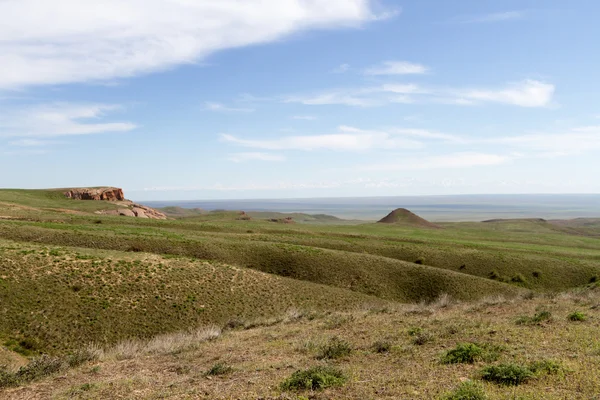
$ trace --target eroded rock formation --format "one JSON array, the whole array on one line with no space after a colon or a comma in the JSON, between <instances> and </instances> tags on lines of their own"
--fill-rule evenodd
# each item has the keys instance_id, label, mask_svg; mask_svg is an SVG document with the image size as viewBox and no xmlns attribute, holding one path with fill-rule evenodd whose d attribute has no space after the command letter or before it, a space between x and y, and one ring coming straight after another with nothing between
<instances>
[{"instance_id":1,"label":"eroded rock formation","mask_svg":"<svg viewBox=\"0 0 600 400\"><path fill-rule=\"evenodd\" d=\"M97 214L108 215L116 215L152 219L168 219L165 214L149 207L134 203L132 201L125 199L124 194L122 189L113 187L105 187L103 188L77 188L69 189L65 194L66 198L81 200L108 201L118 204L122 208L95 211Z\"/></svg>"},{"instance_id":2,"label":"eroded rock formation","mask_svg":"<svg viewBox=\"0 0 600 400\"><path fill-rule=\"evenodd\" d=\"M74 188L64 193L67 198L82 200L93 200L116 201L125 201L124 195L122 189L118 188L110 187L103 188Z\"/></svg>"}]
</instances>

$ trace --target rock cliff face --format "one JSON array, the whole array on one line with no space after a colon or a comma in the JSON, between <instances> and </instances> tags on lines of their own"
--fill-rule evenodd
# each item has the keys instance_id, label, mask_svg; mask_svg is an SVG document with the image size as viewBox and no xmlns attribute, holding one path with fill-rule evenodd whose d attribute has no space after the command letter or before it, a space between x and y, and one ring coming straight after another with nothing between
<instances>
[{"instance_id":1,"label":"rock cliff face","mask_svg":"<svg viewBox=\"0 0 600 400\"><path fill-rule=\"evenodd\" d=\"M168 219L165 214L149 207L134 203L132 201L125 199L123 190L119 188L109 187L103 188L77 188L69 189L65 194L66 198L81 200L108 201L116 203L123 208L96 211L97 214L108 215L116 215L143 218L152 219Z\"/></svg>"},{"instance_id":2,"label":"rock cliff face","mask_svg":"<svg viewBox=\"0 0 600 400\"><path fill-rule=\"evenodd\" d=\"M122 189L118 188L110 187L104 188L79 188L71 189L64 194L68 198L82 200L94 200L117 201L125 201L124 195Z\"/></svg>"}]
</instances>

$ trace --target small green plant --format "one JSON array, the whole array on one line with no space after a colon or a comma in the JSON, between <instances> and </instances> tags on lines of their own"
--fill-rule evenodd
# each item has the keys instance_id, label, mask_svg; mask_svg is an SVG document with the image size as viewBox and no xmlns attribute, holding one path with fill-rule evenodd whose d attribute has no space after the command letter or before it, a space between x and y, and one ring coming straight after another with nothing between
<instances>
[{"instance_id":1,"label":"small green plant","mask_svg":"<svg viewBox=\"0 0 600 400\"><path fill-rule=\"evenodd\" d=\"M305 370L299 370L295 372L281 384L281 389L285 391L316 390L321 390L330 387L336 387L343 386L347 380L347 377L338 369L327 366L318 366Z\"/></svg>"},{"instance_id":2,"label":"small green plant","mask_svg":"<svg viewBox=\"0 0 600 400\"><path fill-rule=\"evenodd\" d=\"M550 360L540 360L542 361L537 361L530 364L529 368L534 374L539 375L546 374L550 375L554 375L558 373L562 370L562 366L557 362Z\"/></svg>"},{"instance_id":3,"label":"small green plant","mask_svg":"<svg viewBox=\"0 0 600 400\"><path fill-rule=\"evenodd\" d=\"M233 368L223 363L217 363L212 366L205 374L205 376L219 376L228 374L232 372L233 372Z\"/></svg>"},{"instance_id":4,"label":"small green plant","mask_svg":"<svg viewBox=\"0 0 600 400\"><path fill-rule=\"evenodd\" d=\"M441 363L445 364L468 363L474 363L477 359L481 357L484 351L481 347L473 343L460 343L453 349L449 350L443 355L441 359Z\"/></svg>"},{"instance_id":5,"label":"small green plant","mask_svg":"<svg viewBox=\"0 0 600 400\"><path fill-rule=\"evenodd\" d=\"M385 353L389 352L392 346L390 342L386 341L378 341L374 343L372 347L375 352L378 353Z\"/></svg>"},{"instance_id":6,"label":"small green plant","mask_svg":"<svg viewBox=\"0 0 600 400\"><path fill-rule=\"evenodd\" d=\"M433 341L433 337L434 338L432 334L428 332L421 332L414 335L412 340L413 344L421 346L429 342Z\"/></svg>"},{"instance_id":7,"label":"small green plant","mask_svg":"<svg viewBox=\"0 0 600 400\"><path fill-rule=\"evenodd\" d=\"M534 377L534 373L528 367L512 363L510 364L503 364L488 366L481 371L481 376L483 380L503 385L519 385L526 382Z\"/></svg>"},{"instance_id":8,"label":"small green plant","mask_svg":"<svg viewBox=\"0 0 600 400\"><path fill-rule=\"evenodd\" d=\"M501 276L498 272L494 270L495 271L490 272L488 276L489 276L489 278L493 280L497 280L501 278Z\"/></svg>"},{"instance_id":9,"label":"small green plant","mask_svg":"<svg viewBox=\"0 0 600 400\"><path fill-rule=\"evenodd\" d=\"M487 395L486 395L482 386L478 383L474 382L470 380L467 380L459 385L454 391L448 393L440 399L445 400L484 400L488 399Z\"/></svg>"},{"instance_id":10,"label":"small green plant","mask_svg":"<svg viewBox=\"0 0 600 400\"><path fill-rule=\"evenodd\" d=\"M577 311L568 315L568 320L576 322L581 322L586 320L587 318L587 317L584 313Z\"/></svg>"},{"instance_id":11,"label":"small green plant","mask_svg":"<svg viewBox=\"0 0 600 400\"><path fill-rule=\"evenodd\" d=\"M317 356L317 359L335 359L347 356L351 353L352 349L349 343L337 337L333 337L327 344L321 347L320 352Z\"/></svg>"},{"instance_id":12,"label":"small green plant","mask_svg":"<svg viewBox=\"0 0 600 400\"><path fill-rule=\"evenodd\" d=\"M420 333L424 331L423 330L421 327L410 327L407 332L409 336L415 336Z\"/></svg>"},{"instance_id":13,"label":"small green plant","mask_svg":"<svg viewBox=\"0 0 600 400\"><path fill-rule=\"evenodd\" d=\"M40 379L60 371L65 368L65 363L59 358L44 355L34 359L28 364L22 367L17 371L13 373L5 370L0 370L0 388L5 387L16 386L34 381L35 380Z\"/></svg>"},{"instance_id":14,"label":"small green plant","mask_svg":"<svg viewBox=\"0 0 600 400\"><path fill-rule=\"evenodd\" d=\"M526 281L526 279L522 274L518 273L519 274L515 274L511 279L512 282L517 283L525 283Z\"/></svg>"},{"instance_id":15,"label":"small green plant","mask_svg":"<svg viewBox=\"0 0 600 400\"><path fill-rule=\"evenodd\" d=\"M547 321L551 320L552 316L551 312L547 311L541 311L537 313L532 317L522 316L518 318L516 322L518 326L519 325L534 324L539 324L545 321Z\"/></svg>"}]
</instances>

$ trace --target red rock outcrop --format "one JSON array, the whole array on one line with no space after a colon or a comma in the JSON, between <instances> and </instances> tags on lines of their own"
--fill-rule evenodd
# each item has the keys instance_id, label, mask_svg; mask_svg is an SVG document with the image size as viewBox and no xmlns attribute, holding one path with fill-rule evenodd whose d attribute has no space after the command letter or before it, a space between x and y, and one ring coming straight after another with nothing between
<instances>
[{"instance_id":1,"label":"red rock outcrop","mask_svg":"<svg viewBox=\"0 0 600 400\"><path fill-rule=\"evenodd\" d=\"M132 201L125 199L124 194L122 189L113 187L105 187L101 188L73 188L64 193L67 198L81 200L106 201L115 202L123 208L96 211L97 214L108 215L116 215L152 219L168 219L165 214L149 207L134 203Z\"/></svg>"},{"instance_id":2,"label":"red rock outcrop","mask_svg":"<svg viewBox=\"0 0 600 400\"><path fill-rule=\"evenodd\" d=\"M125 201L124 195L122 189L118 188L110 187L103 188L74 188L64 193L67 198L82 200L94 200L117 201Z\"/></svg>"}]
</instances>

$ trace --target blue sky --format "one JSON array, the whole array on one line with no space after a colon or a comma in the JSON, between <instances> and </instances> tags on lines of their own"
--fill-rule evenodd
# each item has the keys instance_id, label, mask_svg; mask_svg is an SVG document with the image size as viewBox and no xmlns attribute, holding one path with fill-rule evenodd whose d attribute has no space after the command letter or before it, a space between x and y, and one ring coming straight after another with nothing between
<instances>
[{"instance_id":1,"label":"blue sky","mask_svg":"<svg viewBox=\"0 0 600 400\"><path fill-rule=\"evenodd\" d=\"M274 0L239 1L231 0L108 0L93 2L74 0L2 0L0 10L0 187L33 188L110 185L124 187L127 196L136 200L316 197L493 193L600 193L600 91L598 46L600 3L593 1L464 1Z\"/></svg>"}]
</instances>

